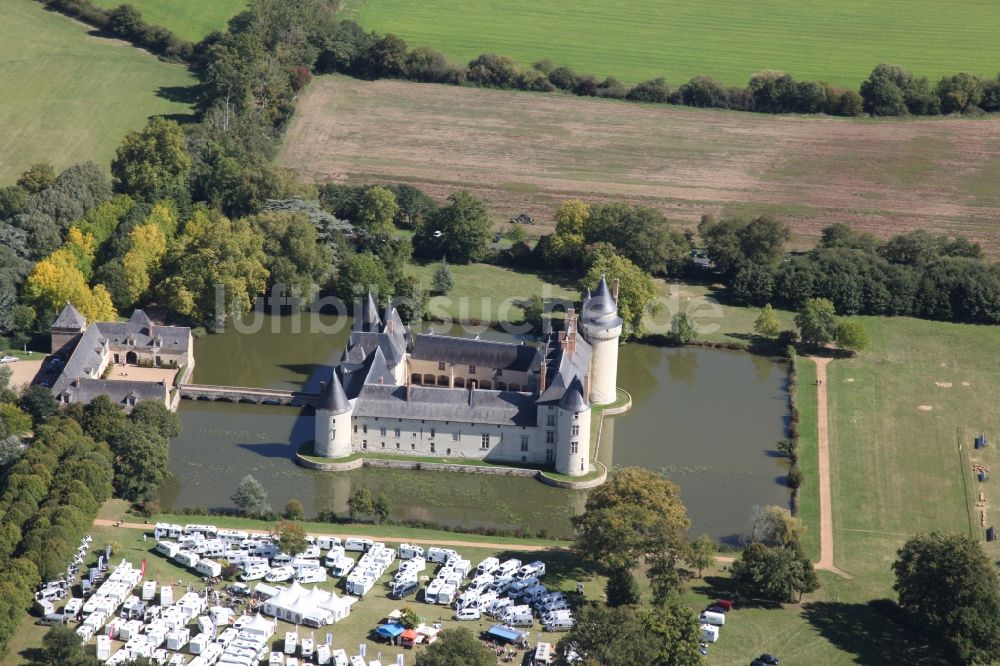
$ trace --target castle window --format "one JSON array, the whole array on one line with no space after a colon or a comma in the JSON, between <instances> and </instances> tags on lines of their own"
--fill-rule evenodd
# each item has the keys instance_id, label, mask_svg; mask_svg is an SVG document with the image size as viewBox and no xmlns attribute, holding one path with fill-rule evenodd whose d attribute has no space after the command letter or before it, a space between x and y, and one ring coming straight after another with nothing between
<instances>
[{"instance_id":1,"label":"castle window","mask_svg":"<svg viewBox=\"0 0 1000 666\"><path fill-rule=\"evenodd\" d=\"M363 424L362 429L363 434L367 434L368 430L368 428L367 424Z\"/></svg>"},{"instance_id":2,"label":"castle window","mask_svg":"<svg viewBox=\"0 0 1000 666\"><path fill-rule=\"evenodd\" d=\"M571 435L574 436L578 436L579 434L579 425L572 425L571 428Z\"/></svg>"},{"instance_id":3,"label":"castle window","mask_svg":"<svg viewBox=\"0 0 1000 666\"><path fill-rule=\"evenodd\" d=\"M552 414L548 414L550 415L547 415L547 426L550 427L555 427L556 425L556 415Z\"/></svg>"},{"instance_id":4,"label":"castle window","mask_svg":"<svg viewBox=\"0 0 1000 666\"><path fill-rule=\"evenodd\" d=\"M551 430L547 430L549 431L546 431L546 443L549 444L553 444L555 441L555 431Z\"/></svg>"},{"instance_id":5,"label":"castle window","mask_svg":"<svg viewBox=\"0 0 1000 666\"><path fill-rule=\"evenodd\" d=\"M396 449L399 450L400 448L400 443L398 442L396 442Z\"/></svg>"},{"instance_id":6,"label":"castle window","mask_svg":"<svg viewBox=\"0 0 1000 666\"><path fill-rule=\"evenodd\" d=\"M456 431L457 432L452 433L452 440L455 441L459 441L460 439L460 432Z\"/></svg>"},{"instance_id":7,"label":"castle window","mask_svg":"<svg viewBox=\"0 0 1000 666\"><path fill-rule=\"evenodd\" d=\"M581 461L580 468L581 473L583 470L584 472L584 461Z\"/></svg>"},{"instance_id":8,"label":"castle window","mask_svg":"<svg viewBox=\"0 0 1000 666\"><path fill-rule=\"evenodd\" d=\"M362 447L363 449L367 449L368 445L367 441L366 439L362 441Z\"/></svg>"},{"instance_id":9,"label":"castle window","mask_svg":"<svg viewBox=\"0 0 1000 666\"><path fill-rule=\"evenodd\" d=\"M488 449L490 445L490 435L487 433L482 433L482 443L481 448Z\"/></svg>"},{"instance_id":10,"label":"castle window","mask_svg":"<svg viewBox=\"0 0 1000 666\"><path fill-rule=\"evenodd\" d=\"M430 447L430 451L431 453L435 453L435 444L432 442L431 441Z\"/></svg>"},{"instance_id":11,"label":"castle window","mask_svg":"<svg viewBox=\"0 0 1000 666\"><path fill-rule=\"evenodd\" d=\"M501 369L497 369L495 372L495 376L499 377L502 376L503 372L503 370Z\"/></svg>"},{"instance_id":12,"label":"castle window","mask_svg":"<svg viewBox=\"0 0 1000 666\"><path fill-rule=\"evenodd\" d=\"M550 463L554 462L554 451L551 449L547 449L546 452L546 463Z\"/></svg>"},{"instance_id":13,"label":"castle window","mask_svg":"<svg viewBox=\"0 0 1000 666\"><path fill-rule=\"evenodd\" d=\"M415 443L411 443L411 450L415 450L416 446Z\"/></svg>"},{"instance_id":14,"label":"castle window","mask_svg":"<svg viewBox=\"0 0 1000 666\"><path fill-rule=\"evenodd\" d=\"M526 462L527 457L526 456L522 456L521 459L522 462Z\"/></svg>"},{"instance_id":15,"label":"castle window","mask_svg":"<svg viewBox=\"0 0 1000 666\"><path fill-rule=\"evenodd\" d=\"M475 375L476 373L476 366L474 365L469 365L469 372L471 375Z\"/></svg>"},{"instance_id":16,"label":"castle window","mask_svg":"<svg viewBox=\"0 0 1000 666\"><path fill-rule=\"evenodd\" d=\"M353 426L353 430L356 435L358 431L358 426L356 424Z\"/></svg>"},{"instance_id":17,"label":"castle window","mask_svg":"<svg viewBox=\"0 0 1000 666\"><path fill-rule=\"evenodd\" d=\"M381 448L384 449L385 449L385 443L383 440L381 443Z\"/></svg>"},{"instance_id":18,"label":"castle window","mask_svg":"<svg viewBox=\"0 0 1000 666\"><path fill-rule=\"evenodd\" d=\"M335 427L331 427L330 432L330 437L331 439L335 439L336 437L336 431Z\"/></svg>"},{"instance_id":19,"label":"castle window","mask_svg":"<svg viewBox=\"0 0 1000 666\"><path fill-rule=\"evenodd\" d=\"M386 435L387 430L386 427L382 426L384 427L380 427L380 436L385 437Z\"/></svg>"},{"instance_id":20,"label":"castle window","mask_svg":"<svg viewBox=\"0 0 1000 666\"><path fill-rule=\"evenodd\" d=\"M436 429L432 428L431 427L429 435L432 439L435 435L435 430Z\"/></svg>"},{"instance_id":21,"label":"castle window","mask_svg":"<svg viewBox=\"0 0 1000 666\"><path fill-rule=\"evenodd\" d=\"M529 436L521 436L521 444L520 451L528 451L529 445Z\"/></svg>"},{"instance_id":22,"label":"castle window","mask_svg":"<svg viewBox=\"0 0 1000 666\"><path fill-rule=\"evenodd\" d=\"M438 361L438 370L443 372L446 368L446 364L444 361L440 361L439 363Z\"/></svg>"},{"instance_id":23,"label":"castle window","mask_svg":"<svg viewBox=\"0 0 1000 666\"><path fill-rule=\"evenodd\" d=\"M578 447L578 442L574 441L570 443L570 453L573 454L577 454L579 446Z\"/></svg>"},{"instance_id":24,"label":"castle window","mask_svg":"<svg viewBox=\"0 0 1000 666\"><path fill-rule=\"evenodd\" d=\"M402 430L398 427L397 426L394 430L394 436L398 438L399 436L400 438L401 431Z\"/></svg>"}]
</instances>

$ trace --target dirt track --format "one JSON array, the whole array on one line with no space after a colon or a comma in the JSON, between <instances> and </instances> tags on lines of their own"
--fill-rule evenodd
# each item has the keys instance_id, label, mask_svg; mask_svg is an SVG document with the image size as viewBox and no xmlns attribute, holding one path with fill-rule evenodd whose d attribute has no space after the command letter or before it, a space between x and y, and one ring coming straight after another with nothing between
<instances>
[{"instance_id":1,"label":"dirt track","mask_svg":"<svg viewBox=\"0 0 1000 666\"><path fill-rule=\"evenodd\" d=\"M1000 254L1000 234L995 233L994 220L1000 217L1000 194L993 185L993 175L1000 164L1000 118L855 121L835 118L779 116L635 104L568 97L388 81L367 82L334 76L318 78L302 97L283 150L282 161L311 179L360 182L398 181L416 184L440 199L463 187L486 200L498 221L525 210L546 223L557 201L575 196L594 201L616 199L658 206L673 220L693 225L703 213L776 213L791 222L799 242L813 242L822 227L837 221L848 222L882 236L919 226L978 239L992 254Z\"/></svg>"}]
</instances>

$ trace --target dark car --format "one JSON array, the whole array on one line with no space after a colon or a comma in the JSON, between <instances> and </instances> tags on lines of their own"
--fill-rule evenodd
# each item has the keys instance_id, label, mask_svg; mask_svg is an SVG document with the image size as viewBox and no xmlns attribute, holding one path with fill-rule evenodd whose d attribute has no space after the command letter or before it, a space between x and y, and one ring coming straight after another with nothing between
<instances>
[{"instance_id":1,"label":"dark car","mask_svg":"<svg viewBox=\"0 0 1000 666\"><path fill-rule=\"evenodd\" d=\"M724 607L716 605L712 605L704 609L708 612L711 612L724 614L728 611Z\"/></svg>"},{"instance_id":2,"label":"dark car","mask_svg":"<svg viewBox=\"0 0 1000 666\"><path fill-rule=\"evenodd\" d=\"M752 662L751 666L778 666L779 662L778 658L772 655L766 653L761 655L757 659Z\"/></svg>"}]
</instances>

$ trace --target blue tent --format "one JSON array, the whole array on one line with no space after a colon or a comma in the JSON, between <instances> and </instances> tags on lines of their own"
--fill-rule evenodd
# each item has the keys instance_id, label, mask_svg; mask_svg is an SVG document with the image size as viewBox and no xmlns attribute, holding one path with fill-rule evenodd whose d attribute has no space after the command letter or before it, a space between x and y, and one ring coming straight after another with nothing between
<instances>
[{"instance_id":1,"label":"blue tent","mask_svg":"<svg viewBox=\"0 0 1000 666\"><path fill-rule=\"evenodd\" d=\"M512 629L494 623L486 633L490 636L510 642L515 642L522 638L521 633Z\"/></svg>"},{"instance_id":2,"label":"blue tent","mask_svg":"<svg viewBox=\"0 0 1000 666\"><path fill-rule=\"evenodd\" d=\"M405 628L402 624L392 622L394 623L385 624L381 625L376 629L376 633L390 640L394 639L404 632Z\"/></svg>"}]
</instances>

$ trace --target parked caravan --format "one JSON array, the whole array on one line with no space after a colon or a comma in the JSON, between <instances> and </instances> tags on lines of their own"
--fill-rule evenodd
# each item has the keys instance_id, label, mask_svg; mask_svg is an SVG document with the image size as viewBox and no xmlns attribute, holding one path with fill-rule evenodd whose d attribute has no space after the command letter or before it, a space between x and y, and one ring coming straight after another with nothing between
<instances>
[{"instance_id":1,"label":"parked caravan","mask_svg":"<svg viewBox=\"0 0 1000 666\"><path fill-rule=\"evenodd\" d=\"M195 571L207 577L217 577L221 575L222 567L220 563L207 559L202 559L194 567Z\"/></svg>"},{"instance_id":2,"label":"parked caravan","mask_svg":"<svg viewBox=\"0 0 1000 666\"><path fill-rule=\"evenodd\" d=\"M708 611L704 611L700 616L700 622L703 623L718 626L723 626L725 623L725 615L726 614Z\"/></svg>"},{"instance_id":3,"label":"parked caravan","mask_svg":"<svg viewBox=\"0 0 1000 666\"><path fill-rule=\"evenodd\" d=\"M189 536L195 534L200 534L207 538L213 538L217 536L219 530L216 526L200 524L190 524L184 526L183 533L184 536Z\"/></svg>"},{"instance_id":4,"label":"parked caravan","mask_svg":"<svg viewBox=\"0 0 1000 666\"><path fill-rule=\"evenodd\" d=\"M282 582L290 580L295 576L295 570L290 566L282 566L268 570L264 577L265 581L273 583L274 582Z\"/></svg>"},{"instance_id":5,"label":"parked caravan","mask_svg":"<svg viewBox=\"0 0 1000 666\"><path fill-rule=\"evenodd\" d=\"M551 644L544 642L539 642L537 645L533 654L532 666L549 666L553 661L554 655L554 651Z\"/></svg>"},{"instance_id":6,"label":"parked caravan","mask_svg":"<svg viewBox=\"0 0 1000 666\"><path fill-rule=\"evenodd\" d=\"M173 558L181 549L180 545L176 543L168 541L158 541L154 549L159 554L163 555L168 558Z\"/></svg>"},{"instance_id":7,"label":"parked caravan","mask_svg":"<svg viewBox=\"0 0 1000 666\"><path fill-rule=\"evenodd\" d=\"M169 606L173 604L173 593L172 586L168 585L160 586L160 606Z\"/></svg>"},{"instance_id":8,"label":"parked caravan","mask_svg":"<svg viewBox=\"0 0 1000 666\"><path fill-rule=\"evenodd\" d=\"M348 575L355 565L355 561L345 555L344 555L334 564L331 570L334 576L341 577Z\"/></svg>"},{"instance_id":9,"label":"parked caravan","mask_svg":"<svg viewBox=\"0 0 1000 666\"><path fill-rule=\"evenodd\" d=\"M218 530L217 537L227 545L235 547L239 547L249 536L247 532L243 531L228 529Z\"/></svg>"},{"instance_id":10,"label":"parked caravan","mask_svg":"<svg viewBox=\"0 0 1000 666\"><path fill-rule=\"evenodd\" d=\"M183 529L180 525L167 523L157 523L154 527L154 539L160 540L163 539L178 539L182 535Z\"/></svg>"},{"instance_id":11,"label":"parked caravan","mask_svg":"<svg viewBox=\"0 0 1000 666\"><path fill-rule=\"evenodd\" d=\"M181 550L176 553L171 559L179 565L190 568L195 566L199 562L200 558L197 554L189 551Z\"/></svg>"},{"instance_id":12,"label":"parked caravan","mask_svg":"<svg viewBox=\"0 0 1000 666\"><path fill-rule=\"evenodd\" d=\"M284 655L293 655L296 653L298 644L298 634L295 632L286 632L283 648Z\"/></svg>"},{"instance_id":13,"label":"parked caravan","mask_svg":"<svg viewBox=\"0 0 1000 666\"><path fill-rule=\"evenodd\" d=\"M105 635L98 635L96 639L96 656L99 661L107 661L111 656L112 645L110 636Z\"/></svg>"},{"instance_id":14,"label":"parked caravan","mask_svg":"<svg viewBox=\"0 0 1000 666\"><path fill-rule=\"evenodd\" d=\"M345 551L343 547L338 545L331 548L324 559L324 566L329 567L334 567L339 560L345 557Z\"/></svg>"},{"instance_id":15,"label":"parked caravan","mask_svg":"<svg viewBox=\"0 0 1000 666\"><path fill-rule=\"evenodd\" d=\"M530 606L524 605L508 607L502 614L501 619L507 624L511 626L531 626L533 623L533 616Z\"/></svg>"},{"instance_id":16,"label":"parked caravan","mask_svg":"<svg viewBox=\"0 0 1000 666\"><path fill-rule=\"evenodd\" d=\"M399 545L398 554L400 559L409 560L418 557L424 557L424 548L418 545L412 545L407 543L403 543Z\"/></svg>"},{"instance_id":17,"label":"parked caravan","mask_svg":"<svg viewBox=\"0 0 1000 666\"><path fill-rule=\"evenodd\" d=\"M321 644L316 647L316 662L318 666L328 666L331 662L331 650L329 645L325 644Z\"/></svg>"},{"instance_id":18,"label":"parked caravan","mask_svg":"<svg viewBox=\"0 0 1000 666\"><path fill-rule=\"evenodd\" d=\"M299 570L295 577L295 580L302 584L319 583L326 582L327 578L326 570L321 567L308 567Z\"/></svg>"},{"instance_id":19,"label":"parked caravan","mask_svg":"<svg viewBox=\"0 0 1000 666\"><path fill-rule=\"evenodd\" d=\"M445 564L450 556L458 554L453 550L440 548L438 547L429 547L426 552L426 560L429 562L439 564Z\"/></svg>"},{"instance_id":20,"label":"parked caravan","mask_svg":"<svg viewBox=\"0 0 1000 666\"><path fill-rule=\"evenodd\" d=\"M718 641L720 631L718 626L707 624L700 624L700 632L701 640L707 642L714 643Z\"/></svg>"},{"instance_id":21,"label":"parked caravan","mask_svg":"<svg viewBox=\"0 0 1000 666\"><path fill-rule=\"evenodd\" d=\"M270 559L274 558L279 555L279 550L276 544L267 542L263 542L256 545L251 552L255 556Z\"/></svg>"},{"instance_id":22,"label":"parked caravan","mask_svg":"<svg viewBox=\"0 0 1000 666\"><path fill-rule=\"evenodd\" d=\"M304 660L311 659L313 655L314 649L314 643L312 639L307 638L302 640L301 645L301 655Z\"/></svg>"},{"instance_id":23,"label":"parked caravan","mask_svg":"<svg viewBox=\"0 0 1000 666\"><path fill-rule=\"evenodd\" d=\"M220 539L209 539L204 541L199 552L205 557L214 558L222 558L228 550L227 544Z\"/></svg>"},{"instance_id":24,"label":"parked caravan","mask_svg":"<svg viewBox=\"0 0 1000 666\"><path fill-rule=\"evenodd\" d=\"M245 568L242 574L240 574L239 579L245 582L262 579L267 575L270 570L266 565L254 565Z\"/></svg>"},{"instance_id":25,"label":"parked caravan","mask_svg":"<svg viewBox=\"0 0 1000 666\"><path fill-rule=\"evenodd\" d=\"M156 589L157 585L155 581L144 581L142 589L141 598L145 601L150 601L154 599L156 595Z\"/></svg>"},{"instance_id":26,"label":"parked caravan","mask_svg":"<svg viewBox=\"0 0 1000 666\"><path fill-rule=\"evenodd\" d=\"M363 596L369 593L374 585L375 580L368 576L363 576L347 580L345 588L348 594L351 594L357 596Z\"/></svg>"}]
</instances>

